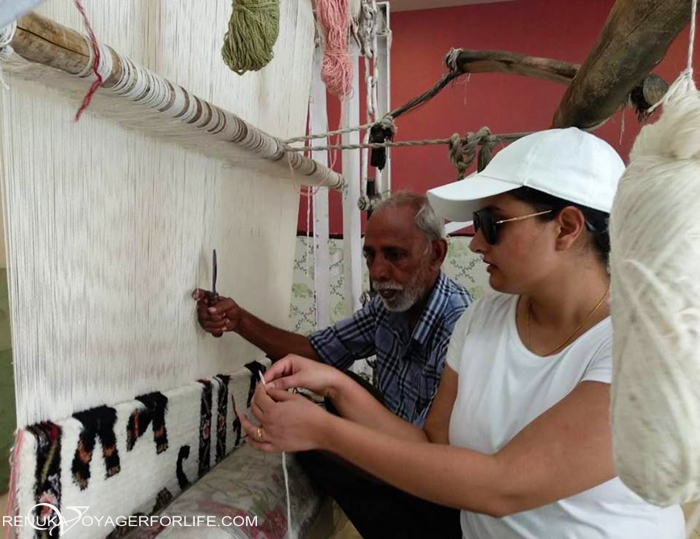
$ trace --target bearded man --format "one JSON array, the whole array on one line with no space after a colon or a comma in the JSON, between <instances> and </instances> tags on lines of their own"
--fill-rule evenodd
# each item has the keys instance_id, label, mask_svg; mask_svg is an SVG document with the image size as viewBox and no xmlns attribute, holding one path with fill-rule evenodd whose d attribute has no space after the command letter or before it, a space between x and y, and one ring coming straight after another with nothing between
<instances>
[{"instance_id":1,"label":"bearded man","mask_svg":"<svg viewBox=\"0 0 700 539\"><path fill-rule=\"evenodd\" d=\"M398 193L380 203L367 223L363 250L375 296L351 317L307 337L277 328L256 317L229 298L220 297L214 305L210 305L207 292L197 289L192 295L198 302L199 323L205 330L217 336L230 331L235 332L262 350L274 361L293 353L345 370L358 360L376 355L376 388L367 388L393 413L417 425L422 426L438 387L451 334L455 324L472 300L467 291L444 274L441 269L447 253L447 243L443 220L436 213L425 196L409 193ZM318 485L336 499L363 537L457 537L461 536L458 511L438 506L403 493L325 455L309 452L297 456Z\"/></svg>"}]
</instances>

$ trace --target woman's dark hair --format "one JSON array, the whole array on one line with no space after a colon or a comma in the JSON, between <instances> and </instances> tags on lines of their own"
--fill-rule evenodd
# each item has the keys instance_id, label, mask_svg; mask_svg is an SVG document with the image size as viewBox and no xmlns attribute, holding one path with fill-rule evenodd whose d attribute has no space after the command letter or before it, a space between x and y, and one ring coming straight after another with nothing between
<instances>
[{"instance_id":1,"label":"woman's dark hair","mask_svg":"<svg viewBox=\"0 0 700 539\"><path fill-rule=\"evenodd\" d=\"M525 202L533 206L537 212L551 210L552 212L536 217L544 222L554 220L561 210L569 206L575 207L581 211L586 221L586 227L591 236L593 246L602 261L607 265L609 260L610 247L609 228L609 214L558 198L540 191L527 187L522 187L507 193L519 200Z\"/></svg>"}]
</instances>

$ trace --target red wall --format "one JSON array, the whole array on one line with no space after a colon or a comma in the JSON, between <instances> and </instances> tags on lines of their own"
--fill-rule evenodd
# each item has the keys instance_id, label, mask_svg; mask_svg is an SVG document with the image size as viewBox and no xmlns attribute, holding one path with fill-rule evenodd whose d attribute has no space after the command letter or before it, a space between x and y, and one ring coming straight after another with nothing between
<instances>
[{"instance_id":1,"label":"red wall","mask_svg":"<svg viewBox=\"0 0 700 539\"><path fill-rule=\"evenodd\" d=\"M443 59L450 48L497 49L580 63L585 60L615 0L513 0L505 2L426 10L392 13L393 43L391 53L391 101L393 109L431 87L444 74ZM464 77L445 89L428 104L399 118L397 140L450 137L455 131L462 134L487 126L495 133L542 130L549 126L566 86L524 77L494 74L475 74L468 80ZM398 148L392 150L392 191L405 189L420 192L456 179L456 171L447 159L447 146ZM640 127L633 110L626 110L623 133L619 113L595 132L616 147L625 161ZM686 65L688 34L687 28L672 45L663 61L655 71L670 84ZM339 194L331 194L331 233L342 234L342 212ZM306 200L302 197L299 215L299 231L306 231ZM329 107L331 127L337 125L337 105L333 102ZM700 71L700 52L695 59L695 69Z\"/></svg>"}]
</instances>

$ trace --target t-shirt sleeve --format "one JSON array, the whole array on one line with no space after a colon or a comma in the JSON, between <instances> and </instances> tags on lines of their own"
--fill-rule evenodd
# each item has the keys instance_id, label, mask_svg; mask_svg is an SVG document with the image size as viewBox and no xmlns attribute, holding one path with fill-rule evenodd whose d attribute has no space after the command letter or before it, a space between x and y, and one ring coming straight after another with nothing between
<instances>
[{"instance_id":1,"label":"t-shirt sleeve","mask_svg":"<svg viewBox=\"0 0 700 539\"><path fill-rule=\"evenodd\" d=\"M459 368L462 358L465 341L468 333L473 311L476 308L474 303L464 311L455 325L454 329L450 338L446 358L446 362L449 367L456 372L459 372Z\"/></svg>"},{"instance_id":2,"label":"t-shirt sleeve","mask_svg":"<svg viewBox=\"0 0 700 539\"><path fill-rule=\"evenodd\" d=\"M375 339L377 322L377 306L375 298L349 318L341 321L332 326L311 334L309 338L312 346L324 363L340 369L347 369L354 361L372 356L376 353Z\"/></svg>"},{"instance_id":3,"label":"t-shirt sleeve","mask_svg":"<svg viewBox=\"0 0 700 539\"><path fill-rule=\"evenodd\" d=\"M612 381L613 363L612 336L610 333L601 344L595 354L584 373L581 381L592 381L610 384Z\"/></svg>"}]
</instances>

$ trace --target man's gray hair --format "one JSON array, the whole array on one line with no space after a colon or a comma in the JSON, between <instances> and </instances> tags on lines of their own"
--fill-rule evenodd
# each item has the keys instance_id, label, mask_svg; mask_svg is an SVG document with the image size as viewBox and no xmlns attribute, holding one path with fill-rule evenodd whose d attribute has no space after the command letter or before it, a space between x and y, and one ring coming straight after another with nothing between
<instances>
[{"instance_id":1,"label":"man's gray hair","mask_svg":"<svg viewBox=\"0 0 700 539\"><path fill-rule=\"evenodd\" d=\"M415 210L415 223L418 228L425 233L428 240L432 241L446 238L446 233L443 219L437 214L426 196L410 192L397 192L381 202L374 208L374 212L378 212L390 208L394 208L409 207Z\"/></svg>"}]
</instances>

